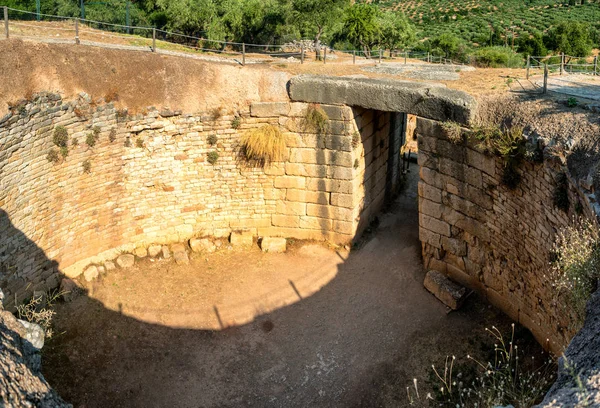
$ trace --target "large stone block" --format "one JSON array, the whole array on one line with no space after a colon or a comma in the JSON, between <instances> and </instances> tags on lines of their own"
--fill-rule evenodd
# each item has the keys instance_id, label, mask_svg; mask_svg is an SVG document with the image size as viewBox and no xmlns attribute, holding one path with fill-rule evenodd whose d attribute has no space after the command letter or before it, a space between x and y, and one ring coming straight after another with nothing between
<instances>
[{"instance_id":1,"label":"large stone block","mask_svg":"<svg viewBox=\"0 0 600 408\"><path fill-rule=\"evenodd\" d=\"M276 253L282 253L286 251L287 247L287 240L282 237L263 237L261 241L261 249L263 252Z\"/></svg>"},{"instance_id":2,"label":"large stone block","mask_svg":"<svg viewBox=\"0 0 600 408\"><path fill-rule=\"evenodd\" d=\"M122 268L127 268L132 267L135 263L135 259L134 255L130 254L121 254L116 260L117 265Z\"/></svg>"},{"instance_id":3,"label":"large stone block","mask_svg":"<svg viewBox=\"0 0 600 408\"><path fill-rule=\"evenodd\" d=\"M444 304L454 310L457 310L462 304L467 294L467 289L452 281L440 272L431 270L432 271L427 272L424 282L424 287Z\"/></svg>"},{"instance_id":4,"label":"large stone block","mask_svg":"<svg viewBox=\"0 0 600 408\"><path fill-rule=\"evenodd\" d=\"M451 236L450 226L448 223L424 214L419 214L419 223L420 227L424 228L437 234L442 235L449 237Z\"/></svg>"},{"instance_id":5,"label":"large stone block","mask_svg":"<svg viewBox=\"0 0 600 408\"><path fill-rule=\"evenodd\" d=\"M253 243L253 232L246 230L242 231L235 231L231 233L230 238L230 242L233 247L242 248L248 248L252 247Z\"/></svg>"}]
</instances>

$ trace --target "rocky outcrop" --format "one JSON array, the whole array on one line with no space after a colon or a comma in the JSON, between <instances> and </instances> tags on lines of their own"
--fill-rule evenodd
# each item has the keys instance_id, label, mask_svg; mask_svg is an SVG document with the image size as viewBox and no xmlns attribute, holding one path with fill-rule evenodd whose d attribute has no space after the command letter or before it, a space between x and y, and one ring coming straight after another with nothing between
<instances>
[{"instance_id":1,"label":"rocky outcrop","mask_svg":"<svg viewBox=\"0 0 600 408\"><path fill-rule=\"evenodd\" d=\"M17 408L24 407L36 407L47 408L72 407L72 405L65 403L50 386L41 373L41 357L39 351L27 338L30 334L27 328L9 312L2 310L0 305L0 406Z\"/></svg>"},{"instance_id":2,"label":"rocky outcrop","mask_svg":"<svg viewBox=\"0 0 600 408\"><path fill-rule=\"evenodd\" d=\"M600 291L597 291L592 297L587 306L587 317L584 326L573 339L566 350L563 357L559 361L559 374L557 380L538 408L581 407L595 407L600 406L600 353L597 352L600 348Z\"/></svg>"}]
</instances>

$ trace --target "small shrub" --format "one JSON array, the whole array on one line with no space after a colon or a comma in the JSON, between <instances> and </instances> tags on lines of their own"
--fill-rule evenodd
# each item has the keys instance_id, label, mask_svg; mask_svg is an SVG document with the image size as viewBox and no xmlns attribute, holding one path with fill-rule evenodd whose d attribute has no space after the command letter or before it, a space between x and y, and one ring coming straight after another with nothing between
<instances>
[{"instance_id":1,"label":"small shrub","mask_svg":"<svg viewBox=\"0 0 600 408\"><path fill-rule=\"evenodd\" d=\"M567 101L567 106L571 108L577 107L578 105L578 100L576 98L572 97L570 97Z\"/></svg>"},{"instance_id":2,"label":"small shrub","mask_svg":"<svg viewBox=\"0 0 600 408\"><path fill-rule=\"evenodd\" d=\"M92 132L91 132L87 134L86 139L86 144L90 147L94 147L96 144L97 139L96 138Z\"/></svg>"},{"instance_id":3,"label":"small shrub","mask_svg":"<svg viewBox=\"0 0 600 408\"><path fill-rule=\"evenodd\" d=\"M28 303L17 306L17 313L19 318L27 321L33 323L40 325L43 329L47 338L53 337L52 320L55 314L56 314L52 307L55 303L64 292L54 291L45 294L45 305L42 305L43 297L41 296L35 296L30 299Z\"/></svg>"},{"instance_id":4,"label":"small shrub","mask_svg":"<svg viewBox=\"0 0 600 408\"><path fill-rule=\"evenodd\" d=\"M115 128L112 128L109 134L109 140L111 143L115 141L117 133Z\"/></svg>"},{"instance_id":5,"label":"small shrub","mask_svg":"<svg viewBox=\"0 0 600 408\"><path fill-rule=\"evenodd\" d=\"M69 151L67 146L61 146L60 149L60 153L64 159L65 158L68 156Z\"/></svg>"},{"instance_id":6,"label":"small shrub","mask_svg":"<svg viewBox=\"0 0 600 408\"><path fill-rule=\"evenodd\" d=\"M219 153L216 151L210 151L207 156L207 160L211 165L215 165L217 162L219 158Z\"/></svg>"},{"instance_id":7,"label":"small shrub","mask_svg":"<svg viewBox=\"0 0 600 408\"><path fill-rule=\"evenodd\" d=\"M82 164L83 171L85 174L89 174L91 171L91 163L89 159L87 160L85 160Z\"/></svg>"},{"instance_id":8,"label":"small shrub","mask_svg":"<svg viewBox=\"0 0 600 408\"><path fill-rule=\"evenodd\" d=\"M273 125L266 125L259 128L249 130L243 135L241 143L246 157L249 161L254 161L263 165L270 162L283 160L286 150L286 143L285 138L279 128Z\"/></svg>"},{"instance_id":9,"label":"small shrub","mask_svg":"<svg viewBox=\"0 0 600 408\"><path fill-rule=\"evenodd\" d=\"M94 136L98 141L101 132L101 128L98 126L94 126L92 130Z\"/></svg>"},{"instance_id":10,"label":"small shrub","mask_svg":"<svg viewBox=\"0 0 600 408\"><path fill-rule=\"evenodd\" d=\"M76 138L72 138L71 143L71 144L73 147L77 147L79 142L78 143L78 139Z\"/></svg>"},{"instance_id":11,"label":"small shrub","mask_svg":"<svg viewBox=\"0 0 600 408\"><path fill-rule=\"evenodd\" d=\"M451 143L457 144L461 143L463 140L462 128L461 128L460 124L450 121L448 122L444 122L441 126L445 135Z\"/></svg>"},{"instance_id":12,"label":"small shrub","mask_svg":"<svg viewBox=\"0 0 600 408\"><path fill-rule=\"evenodd\" d=\"M60 147L67 146L69 140L68 137L68 133L67 129L63 126L58 126L54 129L53 138L53 142L56 146Z\"/></svg>"},{"instance_id":13,"label":"small shrub","mask_svg":"<svg viewBox=\"0 0 600 408\"><path fill-rule=\"evenodd\" d=\"M46 157L48 161L52 163L56 163L60 160L59 153L56 149L55 150L54 148L50 150Z\"/></svg>"},{"instance_id":14,"label":"small shrub","mask_svg":"<svg viewBox=\"0 0 600 408\"><path fill-rule=\"evenodd\" d=\"M120 109L116 111L116 115L118 120L123 120L127 118L128 116L128 110L126 109Z\"/></svg>"},{"instance_id":15,"label":"small shrub","mask_svg":"<svg viewBox=\"0 0 600 408\"><path fill-rule=\"evenodd\" d=\"M27 116L27 112L26 105L22 104L18 106L18 112L21 117L25 117Z\"/></svg>"},{"instance_id":16,"label":"small shrub","mask_svg":"<svg viewBox=\"0 0 600 408\"><path fill-rule=\"evenodd\" d=\"M570 205L568 190L568 182L567 175L563 172L558 175L556 182L556 185L553 197L554 205L558 208L565 212L568 212Z\"/></svg>"},{"instance_id":17,"label":"small shrub","mask_svg":"<svg viewBox=\"0 0 600 408\"><path fill-rule=\"evenodd\" d=\"M326 113L320 105L316 104L309 104L304 119L304 128L308 131L321 135L326 134L329 130L330 126L328 117Z\"/></svg>"},{"instance_id":18,"label":"small shrub","mask_svg":"<svg viewBox=\"0 0 600 408\"><path fill-rule=\"evenodd\" d=\"M222 117L222 107L215 107L210 112L211 119L215 121Z\"/></svg>"},{"instance_id":19,"label":"small shrub","mask_svg":"<svg viewBox=\"0 0 600 408\"><path fill-rule=\"evenodd\" d=\"M216 134L212 134L207 137L207 143L212 146L216 144L218 140L218 138Z\"/></svg>"},{"instance_id":20,"label":"small shrub","mask_svg":"<svg viewBox=\"0 0 600 408\"><path fill-rule=\"evenodd\" d=\"M231 125L232 128L238 130L241 125L241 118L238 116L237 116L232 120Z\"/></svg>"},{"instance_id":21,"label":"small shrub","mask_svg":"<svg viewBox=\"0 0 600 408\"><path fill-rule=\"evenodd\" d=\"M137 148L144 148L144 142L141 138L137 138L135 143Z\"/></svg>"},{"instance_id":22,"label":"small shrub","mask_svg":"<svg viewBox=\"0 0 600 408\"><path fill-rule=\"evenodd\" d=\"M581 327L585 318L585 310L588 299L595 289L597 281L600 277L600 234L597 226L588 220L575 218L571 226L564 227L557 232L555 241L553 245L553 252L554 258L550 275L550 281L553 287L557 289L556 296L565 293L568 301L566 306L561 302L556 302L575 312L577 323Z\"/></svg>"}]
</instances>

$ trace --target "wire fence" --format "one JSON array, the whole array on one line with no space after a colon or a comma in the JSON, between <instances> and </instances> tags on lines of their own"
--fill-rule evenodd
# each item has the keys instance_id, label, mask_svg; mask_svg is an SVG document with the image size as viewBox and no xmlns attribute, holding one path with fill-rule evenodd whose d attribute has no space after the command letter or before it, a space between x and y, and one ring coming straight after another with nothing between
<instances>
[{"instance_id":1,"label":"wire fence","mask_svg":"<svg viewBox=\"0 0 600 408\"><path fill-rule=\"evenodd\" d=\"M5 38L13 37L54 42L104 46L114 48L145 50L153 52L172 53L179 55L212 55L230 59L244 66L248 62L264 62L270 59L281 59L303 63L307 60L318 60L324 62L367 63L389 61L407 64L418 62L433 64L479 66L472 59L467 62L457 61L446 56L428 52L407 50L382 50L333 49L304 40L280 44L258 44L216 40L149 27L110 23L82 18L51 15L17 9L4 6L3 10ZM532 74L543 74L546 69L549 75L579 73L599 75L598 56L591 61L565 55L553 56L528 56L525 64L521 66L527 68L527 79Z\"/></svg>"}]
</instances>

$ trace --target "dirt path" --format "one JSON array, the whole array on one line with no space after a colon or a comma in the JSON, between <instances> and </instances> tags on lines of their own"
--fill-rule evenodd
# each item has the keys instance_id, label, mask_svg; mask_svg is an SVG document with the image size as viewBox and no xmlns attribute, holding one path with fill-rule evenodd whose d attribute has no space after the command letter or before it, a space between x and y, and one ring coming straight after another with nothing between
<instances>
[{"instance_id":1,"label":"dirt path","mask_svg":"<svg viewBox=\"0 0 600 408\"><path fill-rule=\"evenodd\" d=\"M149 263L136 269L113 272L95 285L89 296L83 296L58 308L57 331L64 333L49 342L44 354L44 374L61 395L77 407L370 407L407 405L406 389L413 377L426 378L431 363L442 361L447 354L465 355L479 340L487 324L506 326L509 321L473 296L461 311L448 314L446 308L423 289L416 203L416 175L413 170L408 193L399 199L390 211L380 217L379 227L362 247L349 255L313 245L297 248L284 255L264 254L256 250L243 254L225 250L207 257L196 257L189 268L179 268L171 264ZM238 325L220 330L211 330L234 323Z\"/></svg>"}]
</instances>

